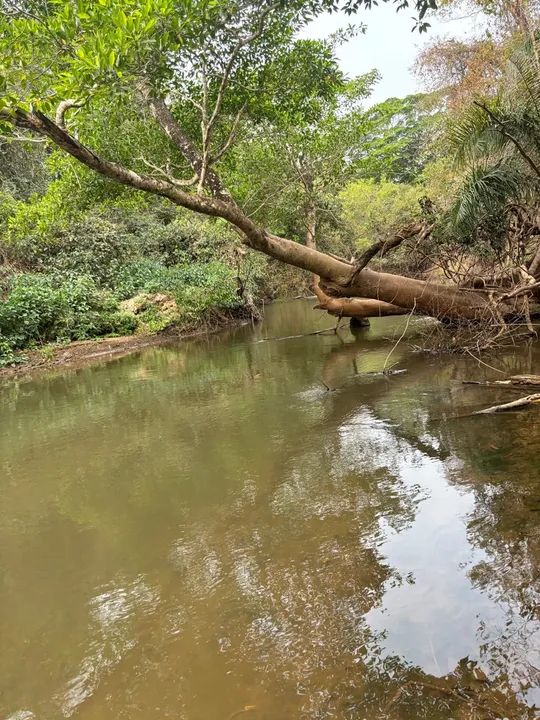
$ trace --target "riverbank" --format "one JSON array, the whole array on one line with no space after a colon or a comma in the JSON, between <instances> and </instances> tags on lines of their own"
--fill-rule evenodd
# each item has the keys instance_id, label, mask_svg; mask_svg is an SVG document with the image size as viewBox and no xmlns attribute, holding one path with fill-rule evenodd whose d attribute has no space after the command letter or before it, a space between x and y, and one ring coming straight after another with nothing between
<instances>
[{"instance_id":1,"label":"riverbank","mask_svg":"<svg viewBox=\"0 0 540 720\"><path fill-rule=\"evenodd\" d=\"M149 347L161 346L192 338L216 333L224 329L245 324L250 321L244 312L240 315L231 313L227 315L220 313L219 317L214 318L211 324L207 323L198 328L187 330L173 326L159 333L98 338L59 344L49 344L26 352L21 363L0 368L0 381L31 376L54 369L82 367L123 357Z\"/></svg>"}]
</instances>

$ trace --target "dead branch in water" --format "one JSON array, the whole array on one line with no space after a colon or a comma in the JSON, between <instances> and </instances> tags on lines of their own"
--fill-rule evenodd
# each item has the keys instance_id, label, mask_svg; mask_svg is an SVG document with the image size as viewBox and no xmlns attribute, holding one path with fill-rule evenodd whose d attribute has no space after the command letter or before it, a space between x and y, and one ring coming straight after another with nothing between
<instances>
[{"instance_id":1,"label":"dead branch in water","mask_svg":"<svg viewBox=\"0 0 540 720\"><path fill-rule=\"evenodd\" d=\"M517 375L509 377L507 381L501 381L497 384L503 384L509 383L514 386L531 385L536 386L540 385L540 376L536 375Z\"/></svg>"},{"instance_id":2,"label":"dead branch in water","mask_svg":"<svg viewBox=\"0 0 540 720\"><path fill-rule=\"evenodd\" d=\"M253 344L257 344L269 341L276 341L302 338L312 336L328 334L329 335L336 335L336 329L334 325L333 327L301 334L286 336L280 336L264 338L257 340L253 341Z\"/></svg>"},{"instance_id":3,"label":"dead branch in water","mask_svg":"<svg viewBox=\"0 0 540 720\"><path fill-rule=\"evenodd\" d=\"M527 406L535 403L540 402L540 393L535 393L519 399L506 403L489 407L482 410L476 411L470 414L472 415L493 414L500 413Z\"/></svg>"},{"instance_id":4,"label":"dead branch in water","mask_svg":"<svg viewBox=\"0 0 540 720\"><path fill-rule=\"evenodd\" d=\"M493 381L484 381L466 380L461 382L464 385L481 387L496 388L500 390L509 390L521 392L522 388L516 385L509 384L505 381L499 381L501 382Z\"/></svg>"}]
</instances>

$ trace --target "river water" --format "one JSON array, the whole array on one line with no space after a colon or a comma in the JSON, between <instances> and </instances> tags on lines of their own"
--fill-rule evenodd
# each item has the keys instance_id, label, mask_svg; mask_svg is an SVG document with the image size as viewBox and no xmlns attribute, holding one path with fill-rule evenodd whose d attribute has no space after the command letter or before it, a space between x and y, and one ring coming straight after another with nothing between
<instances>
[{"instance_id":1,"label":"river water","mask_svg":"<svg viewBox=\"0 0 540 720\"><path fill-rule=\"evenodd\" d=\"M0 719L162 720L429 719L540 717L533 704L540 704L540 410L535 408L511 415L460 417L475 409L520 396L514 391L464 386L461 380L503 377L469 357L435 357L410 350L425 323L416 320L388 359L388 353L405 328L406 318L376 320L361 333L276 339L327 327L330 319L312 311L309 300L268 306L264 323L177 345L151 349L110 363L1 385L0 490ZM488 360L504 374L540 371L540 347L531 344ZM406 372L382 377L384 364Z\"/></svg>"}]
</instances>

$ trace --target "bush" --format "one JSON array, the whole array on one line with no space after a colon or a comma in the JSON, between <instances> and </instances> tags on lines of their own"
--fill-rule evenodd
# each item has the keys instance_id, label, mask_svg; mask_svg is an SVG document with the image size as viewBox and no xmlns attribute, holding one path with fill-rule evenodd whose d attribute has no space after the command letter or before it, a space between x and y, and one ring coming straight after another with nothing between
<instances>
[{"instance_id":1,"label":"bush","mask_svg":"<svg viewBox=\"0 0 540 720\"><path fill-rule=\"evenodd\" d=\"M120 300L127 299L141 293L152 293L163 292L170 293L175 299L178 305L191 315L203 312L211 307L232 308L237 307L242 303L236 291L236 283L233 271L222 262L197 263L167 267L154 260L141 259L133 262L121 268L114 282L115 293Z\"/></svg>"},{"instance_id":2,"label":"bush","mask_svg":"<svg viewBox=\"0 0 540 720\"><path fill-rule=\"evenodd\" d=\"M44 272L71 275L75 274L88 276L94 279L99 285L108 286L120 267L134 252L133 246L123 229L98 216L93 215L81 221L71 224L66 230L58 226L54 232L44 237L38 234L24 234L15 242L9 243L7 249L11 259L32 272Z\"/></svg>"},{"instance_id":3,"label":"bush","mask_svg":"<svg viewBox=\"0 0 540 720\"><path fill-rule=\"evenodd\" d=\"M48 275L26 273L13 276L7 298L0 302L0 361L4 364L11 362L13 351L31 346L36 343L87 338L112 333L129 333L135 330L137 322L132 316L119 312L116 301L110 293L101 292L91 278L84 276L76 276L61 279Z\"/></svg>"},{"instance_id":4,"label":"bush","mask_svg":"<svg viewBox=\"0 0 540 720\"><path fill-rule=\"evenodd\" d=\"M59 180L52 182L44 196L23 203L8 196L0 214L0 255L5 262L0 267L0 339L0 364L16 362L17 351L37 344L115 334L158 331L172 324L193 328L202 316L214 309L236 309L245 302L238 292L237 271L241 274L246 292L255 297L266 267L266 261L237 251L238 239L218 220L193 216L155 199L143 207L123 196L101 199L89 212L85 206L67 205L61 191L67 183L61 172ZM176 300L177 313L172 318L150 307L141 313L120 312L119 303L142 294L167 294Z\"/></svg>"}]
</instances>

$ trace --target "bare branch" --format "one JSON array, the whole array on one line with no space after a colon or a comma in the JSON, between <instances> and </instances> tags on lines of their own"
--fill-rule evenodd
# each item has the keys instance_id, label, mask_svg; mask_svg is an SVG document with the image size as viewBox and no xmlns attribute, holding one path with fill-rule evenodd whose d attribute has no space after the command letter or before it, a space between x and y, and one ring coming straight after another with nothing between
<instances>
[{"instance_id":1,"label":"bare branch","mask_svg":"<svg viewBox=\"0 0 540 720\"><path fill-rule=\"evenodd\" d=\"M61 128L65 129L65 115L67 111L73 108L80 108L83 104L83 103L73 99L67 99L60 102L56 111L55 118L55 123Z\"/></svg>"},{"instance_id":2,"label":"bare branch","mask_svg":"<svg viewBox=\"0 0 540 720\"><path fill-rule=\"evenodd\" d=\"M5 141L0 143L0 147L3 145L8 145L12 142L30 143L37 144L42 144L46 142L46 139L41 137L32 137L25 135L12 135L8 136L0 135L0 141Z\"/></svg>"},{"instance_id":3,"label":"bare branch","mask_svg":"<svg viewBox=\"0 0 540 720\"><path fill-rule=\"evenodd\" d=\"M210 157L210 164L217 162L228 150L234 142L239 123L244 112L246 105L244 104L240 109L237 114L233 122L229 136L227 140L220 150L213 156Z\"/></svg>"},{"instance_id":4,"label":"bare branch","mask_svg":"<svg viewBox=\"0 0 540 720\"><path fill-rule=\"evenodd\" d=\"M530 283L524 286L521 286L516 288L510 292L502 295L497 298L498 301L502 301L506 300L534 291L540 287L540 281L535 281L537 282Z\"/></svg>"},{"instance_id":5,"label":"bare branch","mask_svg":"<svg viewBox=\"0 0 540 720\"><path fill-rule=\"evenodd\" d=\"M139 84L139 89L150 109L153 116L173 144L178 148L197 176L199 183L207 187L214 196L225 200L231 200L230 195L215 172L207 168L198 150L192 141L176 121L171 111L163 99L153 96L147 84L142 80Z\"/></svg>"},{"instance_id":6,"label":"bare branch","mask_svg":"<svg viewBox=\"0 0 540 720\"><path fill-rule=\"evenodd\" d=\"M349 284L353 284L359 273L363 270L372 258L380 252L383 255L397 247L405 240L420 234L421 239L425 239L433 228L433 224L429 225L425 225L425 223L413 223L399 232L390 240L381 240L374 243L364 251L360 257L354 263L354 271Z\"/></svg>"},{"instance_id":7,"label":"bare branch","mask_svg":"<svg viewBox=\"0 0 540 720\"><path fill-rule=\"evenodd\" d=\"M172 184L178 187L187 187L195 185L198 179L197 175L192 176L190 179L179 179L170 174L170 171L157 166L146 159L142 155L138 159L144 164L155 171L158 176L162 177Z\"/></svg>"}]
</instances>

